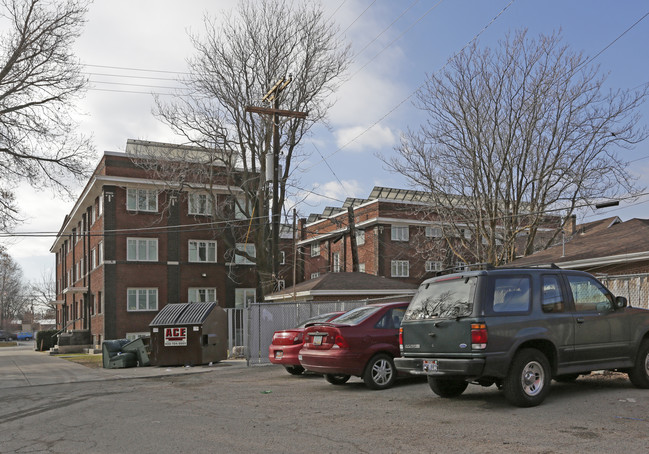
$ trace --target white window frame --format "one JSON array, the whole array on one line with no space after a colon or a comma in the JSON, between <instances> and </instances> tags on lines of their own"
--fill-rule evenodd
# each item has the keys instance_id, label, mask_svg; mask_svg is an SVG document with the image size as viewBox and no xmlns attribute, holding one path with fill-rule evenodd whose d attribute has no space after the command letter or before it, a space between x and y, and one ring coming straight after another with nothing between
<instances>
[{"instance_id":1,"label":"white window frame","mask_svg":"<svg viewBox=\"0 0 649 454\"><path fill-rule=\"evenodd\" d=\"M336 252L332 253L332 271L338 273L336 272L340 272L341 268L340 259L340 254L339 252Z\"/></svg>"},{"instance_id":2,"label":"white window frame","mask_svg":"<svg viewBox=\"0 0 649 454\"><path fill-rule=\"evenodd\" d=\"M188 303L207 302L217 302L216 289L215 287L190 287L188 290Z\"/></svg>"},{"instance_id":3,"label":"white window frame","mask_svg":"<svg viewBox=\"0 0 649 454\"><path fill-rule=\"evenodd\" d=\"M391 260L391 277L409 277L409 260Z\"/></svg>"},{"instance_id":4,"label":"white window frame","mask_svg":"<svg viewBox=\"0 0 649 454\"><path fill-rule=\"evenodd\" d=\"M313 272L315 273L311 273L310 278L313 279L317 278L321 275L320 274L319 272Z\"/></svg>"},{"instance_id":5,"label":"white window frame","mask_svg":"<svg viewBox=\"0 0 649 454\"><path fill-rule=\"evenodd\" d=\"M96 221L97 217L96 216L96 212L95 205L94 203L90 206L90 210L91 224L92 226Z\"/></svg>"},{"instance_id":6,"label":"white window frame","mask_svg":"<svg viewBox=\"0 0 649 454\"><path fill-rule=\"evenodd\" d=\"M158 311L158 288L127 288L127 312L133 312ZM139 299L143 296L145 301L141 303ZM130 304L133 302L135 303L134 307ZM156 300L152 303L152 297ZM134 295L135 301L131 300Z\"/></svg>"},{"instance_id":7,"label":"white window frame","mask_svg":"<svg viewBox=\"0 0 649 454\"><path fill-rule=\"evenodd\" d=\"M356 242L357 246L361 246L365 244L365 230L356 230Z\"/></svg>"},{"instance_id":8,"label":"white window frame","mask_svg":"<svg viewBox=\"0 0 649 454\"><path fill-rule=\"evenodd\" d=\"M158 262L158 238L152 238L129 237L127 240L127 254L127 261L150 262ZM146 257L141 257L140 254L141 251L140 248L143 243L146 253ZM130 255L131 251L131 246L133 243L135 246L135 257ZM155 248L155 257L150 257L151 250L150 250L153 244Z\"/></svg>"},{"instance_id":9,"label":"white window frame","mask_svg":"<svg viewBox=\"0 0 649 454\"><path fill-rule=\"evenodd\" d=\"M97 250L98 248L98 265L102 264L104 261L104 255L103 242L99 242L98 245Z\"/></svg>"},{"instance_id":10,"label":"white window frame","mask_svg":"<svg viewBox=\"0 0 649 454\"><path fill-rule=\"evenodd\" d=\"M364 273L366 272L366 264L364 263L359 263L358 266L358 271Z\"/></svg>"},{"instance_id":11,"label":"white window frame","mask_svg":"<svg viewBox=\"0 0 649 454\"><path fill-rule=\"evenodd\" d=\"M91 269L94 270L97 266L97 249L95 248L94 247L91 251Z\"/></svg>"},{"instance_id":12,"label":"white window frame","mask_svg":"<svg viewBox=\"0 0 649 454\"><path fill-rule=\"evenodd\" d=\"M98 199L98 203L97 216L98 218L102 216L103 212L103 193L99 195Z\"/></svg>"},{"instance_id":13,"label":"white window frame","mask_svg":"<svg viewBox=\"0 0 649 454\"><path fill-rule=\"evenodd\" d=\"M285 289L286 288L286 284L284 279L279 279L275 282L277 282L277 287L276 291L281 291Z\"/></svg>"},{"instance_id":14,"label":"white window frame","mask_svg":"<svg viewBox=\"0 0 649 454\"><path fill-rule=\"evenodd\" d=\"M158 212L158 191L154 189L127 188L127 194L126 207L127 211ZM142 199L144 202L143 206L139 203Z\"/></svg>"},{"instance_id":15,"label":"white window frame","mask_svg":"<svg viewBox=\"0 0 649 454\"><path fill-rule=\"evenodd\" d=\"M425 229L425 236L428 238L442 238L443 236L443 232L442 227L438 226L426 226Z\"/></svg>"},{"instance_id":16,"label":"white window frame","mask_svg":"<svg viewBox=\"0 0 649 454\"><path fill-rule=\"evenodd\" d=\"M433 272L442 271L443 267L443 262L439 261L428 260L425 264L425 271L428 272Z\"/></svg>"},{"instance_id":17,"label":"white window frame","mask_svg":"<svg viewBox=\"0 0 649 454\"><path fill-rule=\"evenodd\" d=\"M256 300L256 289L252 288L235 288L235 307L239 308L248 307L250 301L255 302Z\"/></svg>"},{"instance_id":18,"label":"white window frame","mask_svg":"<svg viewBox=\"0 0 649 454\"><path fill-rule=\"evenodd\" d=\"M405 225L391 225L391 241L409 242L409 226Z\"/></svg>"},{"instance_id":19,"label":"white window frame","mask_svg":"<svg viewBox=\"0 0 649 454\"><path fill-rule=\"evenodd\" d=\"M311 249L310 253L311 257L315 257L320 256L321 250L321 246L320 242L315 242L311 244Z\"/></svg>"},{"instance_id":20,"label":"white window frame","mask_svg":"<svg viewBox=\"0 0 649 454\"><path fill-rule=\"evenodd\" d=\"M217 242L208 240L188 240L188 262L193 263L216 263L218 259L217 256ZM204 254L206 260L201 260L201 256L200 251L203 247L205 251ZM211 256L210 251L213 245L213 257ZM192 254L193 250L195 252L195 256L193 258Z\"/></svg>"},{"instance_id":21,"label":"white window frame","mask_svg":"<svg viewBox=\"0 0 649 454\"><path fill-rule=\"evenodd\" d=\"M256 257L256 248L255 244L247 243L249 244L241 243L236 243L236 249L240 251L244 251L248 253L251 257ZM234 263L238 265L255 265L255 262L253 262L243 255L235 254Z\"/></svg>"},{"instance_id":22,"label":"white window frame","mask_svg":"<svg viewBox=\"0 0 649 454\"><path fill-rule=\"evenodd\" d=\"M201 215L208 216L212 214L212 207L210 198L208 193L204 193L195 192L193 193L189 193L188 198L188 215Z\"/></svg>"}]
</instances>

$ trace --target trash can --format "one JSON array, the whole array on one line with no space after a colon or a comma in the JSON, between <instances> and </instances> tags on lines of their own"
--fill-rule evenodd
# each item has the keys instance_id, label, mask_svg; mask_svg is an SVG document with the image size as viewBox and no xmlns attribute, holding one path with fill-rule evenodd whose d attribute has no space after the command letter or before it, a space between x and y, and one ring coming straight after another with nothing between
<instances>
[{"instance_id":1,"label":"trash can","mask_svg":"<svg viewBox=\"0 0 649 454\"><path fill-rule=\"evenodd\" d=\"M159 312L150 324L151 335L150 339L151 363L158 366L200 365L223 360L227 358L227 316L224 310L215 303L189 303L185 304L168 304Z\"/></svg>"}]
</instances>

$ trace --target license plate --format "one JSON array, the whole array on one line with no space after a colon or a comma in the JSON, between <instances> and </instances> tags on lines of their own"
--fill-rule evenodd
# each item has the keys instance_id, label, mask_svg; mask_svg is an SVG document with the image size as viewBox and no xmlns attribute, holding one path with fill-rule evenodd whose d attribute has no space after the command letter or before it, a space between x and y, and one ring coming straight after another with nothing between
<instances>
[{"instance_id":1,"label":"license plate","mask_svg":"<svg viewBox=\"0 0 649 454\"><path fill-rule=\"evenodd\" d=\"M436 360L423 360L423 362L422 367L424 372L437 372L438 370L438 361Z\"/></svg>"},{"instance_id":2,"label":"license plate","mask_svg":"<svg viewBox=\"0 0 649 454\"><path fill-rule=\"evenodd\" d=\"M283 351L276 351L275 354L275 359L281 359L283 356Z\"/></svg>"},{"instance_id":3,"label":"license plate","mask_svg":"<svg viewBox=\"0 0 649 454\"><path fill-rule=\"evenodd\" d=\"M314 345L318 346L322 344L323 337L322 335L318 335L313 337L313 345Z\"/></svg>"}]
</instances>

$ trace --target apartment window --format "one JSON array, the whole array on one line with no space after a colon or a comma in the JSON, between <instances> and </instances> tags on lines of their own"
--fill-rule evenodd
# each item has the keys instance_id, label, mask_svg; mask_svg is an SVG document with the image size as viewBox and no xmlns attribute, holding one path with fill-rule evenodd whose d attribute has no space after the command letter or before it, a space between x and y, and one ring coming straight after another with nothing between
<instances>
[{"instance_id":1,"label":"apartment window","mask_svg":"<svg viewBox=\"0 0 649 454\"><path fill-rule=\"evenodd\" d=\"M429 238L441 238L443 235L442 228L438 226L426 226L425 231L425 236Z\"/></svg>"},{"instance_id":2,"label":"apartment window","mask_svg":"<svg viewBox=\"0 0 649 454\"><path fill-rule=\"evenodd\" d=\"M91 225L95 223L96 219L96 215L95 204L91 205L90 209Z\"/></svg>"},{"instance_id":3,"label":"apartment window","mask_svg":"<svg viewBox=\"0 0 649 454\"><path fill-rule=\"evenodd\" d=\"M97 249L98 251L98 264L102 264L104 260L103 242L99 242L98 245Z\"/></svg>"},{"instance_id":4,"label":"apartment window","mask_svg":"<svg viewBox=\"0 0 649 454\"><path fill-rule=\"evenodd\" d=\"M74 282L75 281L79 279L80 279L80 262L77 262L75 266Z\"/></svg>"},{"instance_id":5,"label":"apartment window","mask_svg":"<svg viewBox=\"0 0 649 454\"><path fill-rule=\"evenodd\" d=\"M103 213L103 194L98 197L98 202L97 206L98 206L97 212L97 216L100 217Z\"/></svg>"},{"instance_id":6,"label":"apartment window","mask_svg":"<svg viewBox=\"0 0 649 454\"><path fill-rule=\"evenodd\" d=\"M237 250L241 251L245 251L248 255L252 257L256 257L256 248L254 244L237 243L236 246ZM243 255L235 254L235 264L246 265L253 265L256 263L244 256Z\"/></svg>"},{"instance_id":7,"label":"apartment window","mask_svg":"<svg viewBox=\"0 0 649 454\"><path fill-rule=\"evenodd\" d=\"M360 263L358 266L358 271L364 273L366 272L366 264L364 263Z\"/></svg>"},{"instance_id":8,"label":"apartment window","mask_svg":"<svg viewBox=\"0 0 649 454\"><path fill-rule=\"evenodd\" d=\"M127 311L155 311L158 307L158 292L157 288L129 288L127 291Z\"/></svg>"},{"instance_id":9,"label":"apartment window","mask_svg":"<svg viewBox=\"0 0 649 454\"><path fill-rule=\"evenodd\" d=\"M190 193L188 200L188 211L190 215L210 215L212 211L210 202L208 194L194 193Z\"/></svg>"},{"instance_id":10,"label":"apartment window","mask_svg":"<svg viewBox=\"0 0 649 454\"><path fill-rule=\"evenodd\" d=\"M340 253L336 252L332 254L332 271L335 272L340 272Z\"/></svg>"},{"instance_id":11,"label":"apartment window","mask_svg":"<svg viewBox=\"0 0 649 454\"><path fill-rule=\"evenodd\" d=\"M409 239L409 226L399 226L391 225L391 241L402 241L407 242Z\"/></svg>"},{"instance_id":12,"label":"apartment window","mask_svg":"<svg viewBox=\"0 0 649 454\"><path fill-rule=\"evenodd\" d=\"M77 231L76 229L72 229L72 243L75 243L76 245L77 237Z\"/></svg>"},{"instance_id":13,"label":"apartment window","mask_svg":"<svg viewBox=\"0 0 649 454\"><path fill-rule=\"evenodd\" d=\"M127 261L158 261L158 239L138 238L127 238Z\"/></svg>"},{"instance_id":14,"label":"apartment window","mask_svg":"<svg viewBox=\"0 0 649 454\"><path fill-rule=\"evenodd\" d=\"M426 261L425 266L425 271L428 272L432 272L441 271L443 266L443 265L441 261Z\"/></svg>"},{"instance_id":15,"label":"apartment window","mask_svg":"<svg viewBox=\"0 0 649 454\"><path fill-rule=\"evenodd\" d=\"M246 220L250 217L246 211L247 210L246 205L246 198L242 196L238 196L233 202L234 218L238 220Z\"/></svg>"},{"instance_id":16,"label":"apartment window","mask_svg":"<svg viewBox=\"0 0 649 454\"><path fill-rule=\"evenodd\" d=\"M357 230L356 233L356 242L357 246L360 246L365 244L365 230Z\"/></svg>"},{"instance_id":17,"label":"apartment window","mask_svg":"<svg viewBox=\"0 0 649 454\"><path fill-rule=\"evenodd\" d=\"M285 251L279 251L280 257L280 265L285 265L286 263L286 256Z\"/></svg>"},{"instance_id":18,"label":"apartment window","mask_svg":"<svg viewBox=\"0 0 649 454\"><path fill-rule=\"evenodd\" d=\"M320 255L320 244L319 242L315 242L311 244L311 257L316 257Z\"/></svg>"},{"instance_id":19,"label":"apartment window","mask_svg":"<svg viewBox=\"0 0 649 454\"><path fill-rule=\"evenodd\" d=\"M188 293L188 303L207 302L216 302L216 288L189 288Z\"/></svg>"},{"instance_id":20,"label":"apartment window","mask_svg":"<svg viewBox=\"0 0 649 454\"><path fill-rule=\"evenodd\" d=\"M156 190L142 189L127 189L127 210L134 211L138 211L157 212L158 194Z\"/></svg>"},{"instance_id":21,"label":"apartment window","mask_svg":"<svg viewBox=\"0 0 649 454\"><path fill-rule=\"evenodd\" d=\"M256 302L256 290L253 288L236 288L235 291L235 307L240 308L247 307L252 304Z\"/></svg>"},{"instance_id":22,"label":"apartment window","mask_svg":"<svg viewBox=\"0 0 649 454\"><path fill-rule=\"evenodd\" d=\"M286 286L285 281L284 279L280 279L276 281L276 291L280 291L284 290Z\"/></svg>"},{"instance_id":23,"label":"apartment window","mask_svg":"<svg viewBox=\"0 0 649 454\"><path fill-rule=\"evenodd\" d=\"M467 240L471 240L472 236L472 234L471 230L467 229L462 229L462 236Z\"/></svg>"},{"instance_id":24,"label":"apartment window","mask_svg":"<svg viewBox=\"0 0 649 454\"><path fill-rule=\"evenodd\" d=\"M455 266L456 271L460 271L469 270L469 266L465 263L462 261L458 261L460 260L456 261Z\"/></svg>"},{"instance_id":25,"label":"apartment window","mask_svg":"<svg viewBox=\"0 0 649 454\"><path fill-rule=\"evenodd\" d=\"M211 262L213 263L217 261L216 257L217 245L216 241L207 241L189 240L189 262Z\"/></svg>"},{"instance_id":26,"label":"apartment window","mask_svg":"<svg viewBox=\"0 0 649 454\"><path fill-rule=\"evenodd\" d=\"M125 338L130 341L137 340L135 339L142 338L150 338L150 333L148 332L137 332L133 333L126 333Z\"/></svg>"},{"instance_id":27,"label":"apartment window","mask_svg":"<svg viewBox=\"0 0 649 454\"><path fill-rule=\"evenodd\" d=\"M314 272L316 273L311 273L310 278L313 279L317 278L321 275L320 274L319 272Z\"/></svg>"},{"instance_id":28,"label":"apartment window","mask_svg":"<svg viewBox=\"0 0 649 454\"><path fill-rule=\"evenodd\" d=\"M391 260L391 277L409 277L409 261L405 260Z\"/></svg>"},{"instance_id":29,"label":"apartment window","mask_svg":"<svg viewBox=\"0 0 649 454\"><path fill-rule=\"evenodd\" d=\"M96 249L92 249L91 254L91 269L94 270L97 266L97 251Z\"/></svg>"}]
</instances>

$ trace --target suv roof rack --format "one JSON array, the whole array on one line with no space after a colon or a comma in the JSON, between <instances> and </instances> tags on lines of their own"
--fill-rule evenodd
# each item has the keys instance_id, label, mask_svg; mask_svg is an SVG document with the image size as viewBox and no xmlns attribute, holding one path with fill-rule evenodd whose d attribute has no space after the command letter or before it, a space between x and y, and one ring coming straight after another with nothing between
<instances>
[{"instance_id":1,"label":"suv roof rack","mask_svg":"<svg viewBox=\"0 0 649 454\"><path fill-rule=\"evenodd\" d=\"M539 269L562 269L554 263L548 264L542 264L520 265L515 265L509 264L501 265L496 268L500 269L524 269L528 268Z\"/></svg>"}]
</instances>

